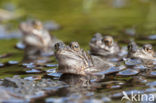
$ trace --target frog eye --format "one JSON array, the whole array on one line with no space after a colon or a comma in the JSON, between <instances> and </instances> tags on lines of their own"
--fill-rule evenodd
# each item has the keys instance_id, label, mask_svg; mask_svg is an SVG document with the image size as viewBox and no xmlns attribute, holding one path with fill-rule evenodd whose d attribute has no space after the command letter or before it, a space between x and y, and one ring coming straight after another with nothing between
<instances>
[{"instance_id":1,"label":"frog eye","mask_svg":"<svg viewBox=\"0 0 156 103\"><path fill-rule=\"evenodd\" d=\"M31 22L33 23L32 24L35 29L41 29L43 25L42 24L40 21L36 20L35 20Z\"/></svg>"},{"instance_id":2,"label":"frog eye","mask_svg":"<svg viewBox=\"0 0 156 103\"><path fill-rule=\"evenodd\" d=\"M108 44L112 42L109 40L104 40L104 42Z\"/></svg>"},{"instance_id":3,"label":"frog eye","mask_svg":"<svg viewBox=\"0 0 156 103\"><path fill-rule=\"evenodd\" d=\"M78 50L80 47L78 43L76 42L71 42L70 45L71 48L75 50Z\"/></svg>"},{"instance_id":4,"label":"frog eye","mask_svg":"<svg viewBox=\"0 0 156 103\"><path fill-rule=\"evenodd\" d=\"M152 48L145 48L145 51L150 52L152 51Z\"/></svg>"},{"instance_id":5,"label":"frog eye","mask_svg":"<svg viewBox=\"0 0 156 103\"><path fill-rule=\"evenodd\" d=\"M148 44L147 44L143 46L143 49L147 52L151 53L153 50L152 45Z\"/></svg>"},{"instance_id":6,"label":"frog eye","mask_svg":"<svg viewBox=\"0 0 156 103\"><path fill-rule=\"evenodd\" d=\"M55 45L55 49L58 50L59 47L59 43L56 43Z\"/></svg>"},{"instance_id":7,"label":"frog eye","mask_svg":"<svg viewBox=\"0 0 156 103\"><path fill-rule=\"evenodd\" d=\"M108 39L104 39L102 40L106 45L111 46L113 41L112 40L107 38Z\"/></svg>"},{"instance_id":8,"label":"frog eye","mask_svg":"<svg viewBox=\"0 0 156 103\"><path fill-rule=\"evenodd\" d=\"M128 45L128 50L131 50L132 49L132 45Z\"/></svg>"},{"instance_id":9,"label":"frog eye","mask_svg":"<svg viewBox=\"0 0 156 103\"><path fill-rule=\"evenodd\" d=\"M75 45L74 48L79 48L79 46L77 45Z\"/></svg>"},{"instance_id":10,"label":"frog eye","mask_svg":"<svg viewBox=\"0 0 156 103\"><path fill-rule=\"evenodd\" d=\"M58 42L60 43L56 43L54 47L56 51L57 50L65 48L65 44L62 42Z\"/></svg>"}]
</instances>

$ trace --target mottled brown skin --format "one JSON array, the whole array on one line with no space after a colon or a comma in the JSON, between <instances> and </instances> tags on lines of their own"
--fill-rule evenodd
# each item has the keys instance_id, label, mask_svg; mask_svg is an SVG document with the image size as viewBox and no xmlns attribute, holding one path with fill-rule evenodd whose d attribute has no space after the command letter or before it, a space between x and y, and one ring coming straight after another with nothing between
<instances>
[{"instance_id":1,"label":"mottled brown skin","mask_svg":"<svg viewBox=\"0 0 156 103\"><path fill-rule=\"evenodd\" d=\"M118 55L119 51L120 53L120 48L111 36L103 36L99 33L96 33L92 39L89 44L90 46L90 51L92 55L104 56L108 57L106 56L114 56Z\"/></svg>"},{"instance_id":2,"label":"mottled brown skin","mask_svg":"<svg viewBox=\"0 0 156 103\"><path fill-rule=\"evenodd\" d=\"M59 65L59 72L64 73L69 73L73 74L86 75L85 69L87 68L94 67L93 62L91 58L84 50L80 48L79 44L76 42L71 42L69 46L67 46L63 43L57 43L55 46L55 55Z\"/></svg>"},{"instance_id":3,"label":"mottled brown skin","mask_svg":"<svg viewBox=\"0 0 156 103\"><path fill-rule=\"evenodd\" d=\"M137 45L134 41L135 40L130 40L129 44L128 45L128 53L127 57L132 58L133 58L133 53L134 55L137 51L139 47Z\"/></svg>"},{"instance_id":4,"label":"mottled brown skin","mask_svg":"<svg viewBox=\"0 0 156 103\"><path fill-rule=\"evenodd\" d=\"M97 72L104 71L112 66L114 66L113 64L106 61L96 56L91 56L86 52L84 50L80 48L79 44L76 42L71 42L69 46L64 44L65 43L60 42L55 45L55 55L58 62L58 72L61 72L63 74L60 79L66 82L71 84L75 84L79 83L83 85L87 85L88 82L89 84L90 79L95 79L95 77L97 81L103 79L104 79L104 74L99 76Z\"/></svg>"},{"instance_id":5,"label":"mottled brown skin","mask_svg":"<svg viewBox=\"0 0 156 103\"><path fill-rule=\"evenodd\" d=\"M23 34L22 42L24 43L25 47L25 55L24 59L27 60L35 60L42 57L48 56L52 54L53 54L54 46L57 42L61 42L54 37L51 37L51 36L47 30L45 30L41 22L36 20L37 21L25 22L21 23L20 25L20 29Z\"/></svg>"},{"instance_id":6,"label":"mottled brown skin","mask_svg":"<svg viewBox=\"0 0 156 103\"><path fill-rule=\"evenodd\" d=\"M154 57L155 59L155 53L151 44L145 44L144 46L143 44L143 50L149 55L151 55L149 56L153 58Z\"/></svg>"},{"instance_id":7,"label":"mottled brown skin","mask_svg":"<svg viewBox=\"0 0 156 103\"><path fill-rule=\"evenodd\" d=\"M129 43L128 50L128 57L133 58L138 58L143 59L152 60L156 59L155 57L155 53L151 44L147 44L143 45L144 46L139 48L134 41L132 41Z\"/></svg>"},{"instance_id":8,"label":"mottled brown skin","mask_svg":"<svg viewBox=\"0 0 156 103\"><path fill-rule=\"evenodd\" d=\"M91 56L86 52L82 49L80 47L78 43L76 42L71 42L69 46L64 44L65 43L60 42L55 45L55 55L58 62L59 67L58 68L58 72L60 72L64 74L72 74L88 76L88 75L92 75L96 72L98 72L106 70L112 66L114 66L114 64L110 62L104 60L97 56Z\"/></svg>"}]
</instances>

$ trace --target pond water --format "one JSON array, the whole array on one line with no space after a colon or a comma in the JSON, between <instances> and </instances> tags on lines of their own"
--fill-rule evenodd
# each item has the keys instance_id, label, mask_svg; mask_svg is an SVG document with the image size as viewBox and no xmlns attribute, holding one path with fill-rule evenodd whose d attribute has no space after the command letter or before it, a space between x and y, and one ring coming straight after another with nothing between
<instances>
[{"instance_id":1,"label":"pond water","mask_svg":"<svg viewBox=\"0 0 156 103\"><path fill-rule=\"evenodd\" d=\"M156 43L154 37L156 38L156 1L154 0L64 0L66 1L60 0L0 0L0 14L2 9L8 11L9 15L13 15L13 18L1 20L0 24L8 29L6 29L12 36L12 33L18 33L18 27L19 23L25 20L30 19L38 19L44 22L53 21L60 25L60 29L52 31L51 33L61 40L68 43L68 42L75 41L79 42L80 46L86 50L89 50L89 42L92 37L94 33L99 32L105 35L112 35L118 43L122 46L127 45L128 41L132 38L134 38L136 42L140 45L147 43L151 43L156 50ZM2 58L0 58L1 65L5 64L9 61L11 61L9 65L4 67L0 67L0 79L7 77L11 77L15 75L19 75L22 77L27 77L37 75L39 71L36 70L28 71L22 67L20 61L22 60L24 52L15 48L15 46L18 41L19 40L14 38L12 39L4 38L0 38L0 54L5 56ZM103 84L103 88L99 88L98 90L94 91L89 91L86 102L99 102L97 101L91 101L91 97L99 99L103 98L103 101L109 101L106 95L114 94L115 99L121 95L113 92L119 93L123 90L145 90L146 86L133 84L133 77L120 78L120 75L116 82L112 78L112 81L108 81L108 85L105 81ZM50 98L45 101L62 101L57 98ZM142 80L154 81L154 78L145 78L147 79L141 78L137 78ZM45 67L41 70L46 70L51 69L56 67ZM71 98L75 97L76 99L81 98L75 93ZM51 74L58 79L59 74ZM127 85L123 83L131 81L132 83ZM4 32L0 29L0 37ZM56 60L52 57L54 61L52 64L56 64ZM150 40L151 37L154 40ZM122 72L118 74L122 75ZM120 99L116 101L120 102ZM112 102L117 102L113 100ZM8 55L4 55L9 53ZM19 64L15 63L19 62ZM128 71L124 71L127 73ZM155 74L153 71L153 75ZM1 14L0 18L1 19Z\"/></svg>"}]
</instances>

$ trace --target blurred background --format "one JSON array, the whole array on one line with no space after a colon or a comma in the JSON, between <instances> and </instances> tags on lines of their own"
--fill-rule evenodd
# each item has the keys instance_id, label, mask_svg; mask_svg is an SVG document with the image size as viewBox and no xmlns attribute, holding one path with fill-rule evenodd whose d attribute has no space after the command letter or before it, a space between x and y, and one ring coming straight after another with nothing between
<instances>
[{"instance_id":1,"label":"blurred background","mask_svg":"<svg viewBox=\"0 0 156 103\"><path fill-rule=\"evenodd\" d=\"M92 36L95 32L99 32L105 34L116 36L116 40L121 39L121 40L130 39L127 37L136 36L134 37L149 35L156 33L156 1L154 0L67 0L65 1L61 0L0 0L0 16L1 24L8 23L10 29L18 29L18 24L22 21L29 19L38 19L42 21L54 21L60 25L62 29L55 31L53 31L53 35L64 41L79 41L82 46L87 48L88 43ZM128 36L125 35L128 34Z\"/></svg>"},{"instance_id":2,"label":"blurred background","mask_svg":"<svg viewBox=\"0 0 156 103\"><path fill-rule=\"evenodd\" d=\"M21 60L23 53L23 51L16 50L14 47L19 40L20 36L20 33L18 29L19 23L26 20L32 19L36 19L40 20L44 23L52 22L57 25L61 28L52 30L51 33L57 37L65 42L76 41L80 43L81 47L85 49L89 49L88 44L94 33L99 32L105 35L112 35L115 39L117 41L122 45L127 45L128 40L131 38L135 38L137 43L141 45L145 43L151 43L155 48L156 30L156 0L64 0L7 0L0 0L0 54L9 53L11 52L15 54L11 59L17 60ZM2 59L1 62L9 61L7 59Z\"/></svg>"},{"instance_id":3,"label":"blurred background","mask_svg":"<svg viewBox=\"0 0 156 103\"><path fill-rule=\"evenodd\" d=\"M20 62L23 57L24 51L16 49L15 46L21 37L21 33L19 30L19 24L24 21L29 20L36 19L40 20L49 28L51 28L50 33L55 36L59 39L67 43L73 41L77 41L84 50L89 50L89 42L94 34L97 32L101 33L104 35L112 35L115 39L121 46L126 45L130 39L135 39L138 45L142 45L146 43L151 43L156 51L156 0L0 0L0 79L7 77L12 77L15 75L19 75L22 77L34 76L34 74L30 74L25 72L24 68L20 65L15 65L3 67L3 62L4 64L10 61ZM118 85L118 82L110 82L110 86L108 90L104 89L95 92L95 98L101 98L107 94L112 93L110 89L113 91L118 90L115 88L121 88L123 84ZM140 87L138 84L133 86L133 83L134 82L130 82L132 85L124 85L125 90L129 90L129 87L133 89L140 89L144 90L144 85L150 85L150 84L155 86L155 82L148 84L144 84ZM135 81L147 81L143 78ZM54 65L56 63L54 57L50 57L52 61L54 58ZM8 58L2 58L9 54ZM117 78L116 81L121 80L121 78ZM156 79L154 78L148 81L153 81ZM124 80L129 81L129 77ZM50 68L42 68L46 70ZM91 95L94 95L94 91ZM138 78L133 77L137 80ZM114 103L117 102L115 99ZM85 103L90 103L89 101ZM121 102L120 99L118 102ZM111 78L112 81L114 80ZM148 90L154 90L153 89Z\"/></svg>"}]
</instances>

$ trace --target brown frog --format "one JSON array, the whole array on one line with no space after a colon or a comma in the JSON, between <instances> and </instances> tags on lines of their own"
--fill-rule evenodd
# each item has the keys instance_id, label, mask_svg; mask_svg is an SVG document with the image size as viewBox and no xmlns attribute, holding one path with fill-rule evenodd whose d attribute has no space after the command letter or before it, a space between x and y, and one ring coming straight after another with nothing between
<instances>
[{"instance_id":1,"label":"brown frog","mask_svg":"<svg viewBox=\"0 0 156 103\"><path fill-rule=\"evenodd\" d=\"M82 75L86 75L85 69L88 68L90 68L94 66L92 59L88 53L84 51L84 50L80 48L79 44L76 42L71 42L69 46L66 46L64 43L60 42L55 45L56 50L55 54L57 61L58 59L59 68L59 72L65 73L78 74Z\"/></svg>"},{"instance_id":2,"label":"brown frog","mask_svg":"<svg viewBox=\"0 0 156 103\"><path fill-rule=\"evenodd\" d=\"M104 61L100 58L96 56L91 56L86 52L82 49L80 47L78 43L76 42L71 42L70 45L65 45L64 43L60 42L55 45L55 55L58 62L58 72L59 72L63 73L63 76L61 76L61 80L62 78L66 78L65 80L66 82L68 77L68 79L72 79L73 80L67 80L69 81L71 81L75 83L75 80L81 80L82 82L90 80L92 78L98 78L97 80L103 79L104 77L104 75L98 75L95 73L102 71L104 71L108 69L112 66L114 66L113 64L106 61ZM73 79L74 78L72 77L76 77L76 79Z\"/></svg>"},{"instance_id":3,"label":"brown frog","mask_svg":"<svg viewBox=\"0 0 156 103\"><path fill-rule=\"evenodd\" d=\"M156 62L156 58L155 53L153 49L151 44L145 44L141 47L138 47L136 43L132 40L131 41L128 46L128 53L127 58L123 58L124 62L125 60L126 65L135 66L140 66L140 67L142 66L148 68L146 69L144 70L152 70L152 69L154 66Z\"/></svg>"},{"instance_id":4,"label":"brown frog","mask_svg":"<svg viewBox=\"0 0 156 103\"><path fill-rule=\"evenodd\" d=\"M120 47L118 45L114 40L112 36L103 36L99 33L96 33L92 39L91 40L89 44L90 46L90 51L92 55L97 55L106 57L105 56L107 57L108 56L113 56L118 55L120 51Z\"/></svg>"},{"instance_id":5,"label":"brown frog","mask_svg":"<svg viewBox=\"0 0 156 103\"><path fill-rule=\"evenodd\" d=\"M128 57L133 58L147 59L152 60L156 59L155 54L155 53L151 44L144 44L143 47L138 47L134 41L131 41L128 46Z\"/></svg>"},{"instance_id":6,"label":"brown frog","mask_svg":"<svg viewBox=\"0 0 156 103\"><path fill-rule=\"evenodd\" d=\"M41 22L37 20L33 20L35 21L28 22L24 22L20 24L20 29L23 34L23 36L22 41L25 46L25 58L23 59L30 60L35 60L42 57L47 56L49 56L55 53L53 53L55 43L60 42L59 40L54 37L52 37L46 29L45 30Z\"/></svg>"}]
</instances>

